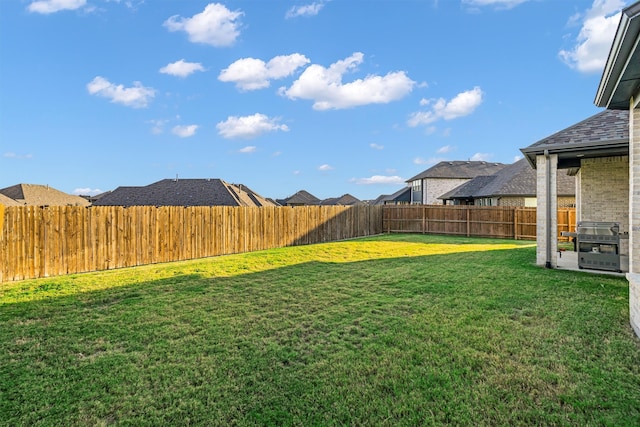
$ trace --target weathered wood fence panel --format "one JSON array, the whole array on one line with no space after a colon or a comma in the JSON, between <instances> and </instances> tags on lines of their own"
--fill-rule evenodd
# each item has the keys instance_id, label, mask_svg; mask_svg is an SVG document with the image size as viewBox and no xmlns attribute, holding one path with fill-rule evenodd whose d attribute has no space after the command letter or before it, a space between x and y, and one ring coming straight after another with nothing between
<instances>
[{"instance_id":1,"label":"weathered wood fence panel","mask_svg":"<svg viewBox=\"0 0 640 427\"><path fill-rule=\"evenodd\" d=\"M382 233L382 206L363 206L243 207L155 207L151 206L131 207L7 207L0 205L0 282L103 270L163 262L191 259L289 246L333 241Z\"/></svg>"},{"instance_id":2,"label":"weathered wood fence panel","mask_svg":"<svg viewBox=\"0 0 640 427\"><path fill-rule=\"evenodd\" d=\"M497 207L426 205L396 205L383 207L383 231L389 233L417 233L485 237L508 238L524 240L536 240L536 208L516 207ZM576 216L574 208L560 208L558 212L558 236L561 236L561 231L575 231ZM564 236L558 240L567 240Z\"/></svg>"}]
</instances>

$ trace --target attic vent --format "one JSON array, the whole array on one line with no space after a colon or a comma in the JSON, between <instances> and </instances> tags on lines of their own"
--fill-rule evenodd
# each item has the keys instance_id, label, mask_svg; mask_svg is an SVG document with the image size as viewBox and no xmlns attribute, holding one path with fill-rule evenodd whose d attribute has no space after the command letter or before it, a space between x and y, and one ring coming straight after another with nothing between
<instances>
[{"instance_id":1,"label":"attic vent","mask_svg":"<svg viewBox=\"0 0 640 427\"><path fill-rule=\"evenodd\" d=\"M449 162L450 165L453 165L453 162Z\"/></svg>"}]
</instances>

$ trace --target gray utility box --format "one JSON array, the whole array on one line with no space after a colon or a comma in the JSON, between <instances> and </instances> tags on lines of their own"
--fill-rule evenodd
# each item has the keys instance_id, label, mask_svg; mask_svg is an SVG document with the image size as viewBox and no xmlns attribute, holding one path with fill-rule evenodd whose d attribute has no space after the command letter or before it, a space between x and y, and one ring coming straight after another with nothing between
<instances>
[{"instance_id":1,"label":"gray utility box","mask_svg":"<svg viewBox=\"0 0 640 427\"><path fill-rule=\"evenodd\" d=\"M577 224L577 234L578 268L583 268L616 271L620 273L621 269L619 248L620 244L619 223L606 222L582 221Z\"/></svg>"}]
</instances>

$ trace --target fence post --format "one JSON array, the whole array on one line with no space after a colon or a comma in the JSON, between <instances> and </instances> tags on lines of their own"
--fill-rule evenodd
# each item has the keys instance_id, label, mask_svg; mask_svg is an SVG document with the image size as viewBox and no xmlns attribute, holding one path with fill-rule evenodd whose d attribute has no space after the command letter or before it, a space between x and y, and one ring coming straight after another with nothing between
<instances>
[{"instance_id":1,"label":"fence post","mask_svg":"<svg viewBox=\"0 0 640 427\"><path fill-rule=\"evenodd\" d=\"M465 206L466 210L466 236L469 237L470 237L470 207L467 205Z\"/></svg>"},{"instance_id":2,"label":"fence post","mask_svg":"<svg viewBox=\"0 0 640 427\"><path fill-rule=\"evenodd\" d=\"M3 231L4 229L4 220L5 206L2 204L0 204L0 242L2 242L4 233Z\"/></svg>"},{"instance_id":3,"label":"fence post","mask_svg":"<svg viewBox=\"0 0 640 427\"><path fill-rule=\"evenodd\" d=\"M518 240L518 235L517 231L518 223L518 215L519 209L518 207L514 207L513 214L513 236L514 240Z\"/></svg>"},{"instance_id":4,"label":"fence post","mask_svg":"<svg viewBox=\"0 0 640 427\"><path fill-rule=\"evenodd\" d=\"M6 249L4 245L4 220L5 208L3 204L0 204L0 261L4 262L4 252ZM0 266L0 283L4 282L4 275L2 266Z\"/></svg>"}]
</instances>

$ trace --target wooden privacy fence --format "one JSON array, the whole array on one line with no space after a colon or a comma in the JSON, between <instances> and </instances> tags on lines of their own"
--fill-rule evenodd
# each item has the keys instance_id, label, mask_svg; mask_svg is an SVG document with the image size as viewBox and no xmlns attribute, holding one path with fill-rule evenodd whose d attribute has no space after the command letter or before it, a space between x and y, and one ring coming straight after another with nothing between
<instances>
[{"instance_id":1,"label":"wooden privacy fence","mask_svg":"<svg viewBox=\"0 0 640 427\"><path fill-rule=\"evenodd\" d=\"M415 205L402 205L398 206L385 206L383 212L383 231L389 233L422 233L467 236L505 238L532 240L536 239L536 208L516 207L498 207ZM558 236L561 236L561 231L575 231L576 216L574 208L563 208L558 210ZM564 236L558 240L568 240Z\"/></svg>"},{"instance_id":2,"label":"wooden privacy fence","mask_svg":"<svg viewBox=\"0 0 640 427\"><path fill-rule=\"evenodd\" d=\"M230 207L73 207L69 206L51 207L4 207L0 204L0 282L102 270L260 250L287 246L326 242L382 233L382 206L376 206Z\"/></svg>"}]
</instances>

